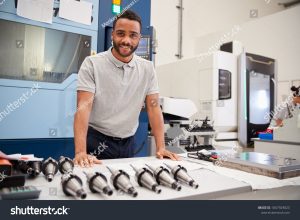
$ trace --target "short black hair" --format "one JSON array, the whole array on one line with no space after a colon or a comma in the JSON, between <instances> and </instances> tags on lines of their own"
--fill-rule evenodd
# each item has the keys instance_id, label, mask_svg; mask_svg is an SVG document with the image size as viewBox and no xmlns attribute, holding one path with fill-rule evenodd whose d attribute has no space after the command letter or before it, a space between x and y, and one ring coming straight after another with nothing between
<instances>
[{"instance_id":1,"label":"short black hair","mask_svg":"<svg viewBox=\"0 0 300 220\"><path fill-rule=\"evenodd\" d=\"M124 20L124 18L129 20L136 21L140 24L140 28L142 29L142 22L140 16L138 14L131 10L127 10L125 11L120 13L115 19L113 23L113 29L115 29L115 26L118 20L123 18Z\"/></svg>"}]
</instances>

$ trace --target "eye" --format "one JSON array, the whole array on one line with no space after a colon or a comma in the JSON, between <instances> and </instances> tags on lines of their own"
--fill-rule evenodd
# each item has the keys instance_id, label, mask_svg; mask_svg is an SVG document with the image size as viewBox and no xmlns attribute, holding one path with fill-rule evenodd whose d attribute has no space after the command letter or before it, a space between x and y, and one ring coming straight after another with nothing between
<instances>
[{"instance_id":1,"label":"eye","mask_svg":"<svg viewBox=\"0 0 300 220\"><path fill-rule=\"evenodd\" d=\"M125 35L125 33L123 32L118 32L115 34L119 37L124 37Z\"/></svg>"},{"instance_id":2,"label":"eye","mask_svg":"<svg viewBox=\"0 0 300 220\"><path fill-rule=\"evenodd\" d=\"M135 39L137 39L139 36L140 35L136 33L132 33L131 35L130 33L130 38Z\"/></svg>"}]
</instances>

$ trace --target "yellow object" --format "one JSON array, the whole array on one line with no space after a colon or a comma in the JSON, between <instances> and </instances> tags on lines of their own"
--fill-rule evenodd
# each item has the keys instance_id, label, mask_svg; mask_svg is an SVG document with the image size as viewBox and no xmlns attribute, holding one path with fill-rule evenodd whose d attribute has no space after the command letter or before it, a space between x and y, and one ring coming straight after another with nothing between
<instances>
[{"instance_id":1,"label":"yellow object","mask_svg":"<svg viewBox=\"0 0 300 220\"><path fill-rule=\"evenodd\" d=\"M114 3L112 4L121 5L121 0L113 0L112 2Z\"/></svg>"}]
</instances>

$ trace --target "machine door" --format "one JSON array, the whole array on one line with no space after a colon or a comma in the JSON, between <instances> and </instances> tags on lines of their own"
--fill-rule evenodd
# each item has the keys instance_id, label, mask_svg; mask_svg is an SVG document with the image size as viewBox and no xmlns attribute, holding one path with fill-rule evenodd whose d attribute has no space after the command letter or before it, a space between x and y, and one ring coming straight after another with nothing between
<instances>
[{"instance_id":1,"label":"machine door","mask_svg":"<svg viewBox=\"0 0 300 220\"><path fill-rule=\"evenodd\" d=\"M274 108L274 85L273 81L274 75L274 60L269 58L251 54L247 54L246 62L247 76L247 125L247 142L250 143L252 138L257 137L259 131L263 131L267 129L270 123L270 118L268 117L270 113Z\"/></svg>"}]
</instances>

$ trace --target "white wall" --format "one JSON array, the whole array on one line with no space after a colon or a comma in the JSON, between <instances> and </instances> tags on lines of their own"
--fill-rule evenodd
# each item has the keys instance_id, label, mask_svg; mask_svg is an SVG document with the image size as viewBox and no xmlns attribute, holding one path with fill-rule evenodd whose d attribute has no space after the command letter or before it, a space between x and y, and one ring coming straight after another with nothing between
<instances>
[{"instance_id":1,"label":"white wall","mask_svg":"<svg viewBox=\"0 0 300 220\"><path fill-rule=\"evenodd\" d=\"M299 67L300 59L300 27L299 23L300 19L300 5L292 8L246 23L240 26L240 31L232 37L239 41L244 45L246 52L252 53L273 58L277 61L278 72L277 70L278 77L278 81L285 81L300 80L300 71ZM207 52L208 48L217 43L222 37L226 33L230 32L230 30L226 30L200 37L195 40L195 48L194 53L198 54L200 53Z\"/></svg>"},{"instance_id":2,"label":"white wall","mask_svg":"<svg viewBox=\"0 0 300 220\"><path fill-rule=\"evenodd\" d=\"M278 1L285 1L283 0L183 0L184 9L183 16L183 57L190 57L195 55L195 38L201 36L235 26L256 18L250 18L250 9L258 9L258 17L262 17L283 10L283 7L277 5ZM152 9L151 14L151 24L157 29L158 46L156 60L156 65L159 65L171 62L177 60L176 56L178 45L178 10L175 5L178 5L178 0L152 0L151 5Z\"/></svg>"}]
</instances>

